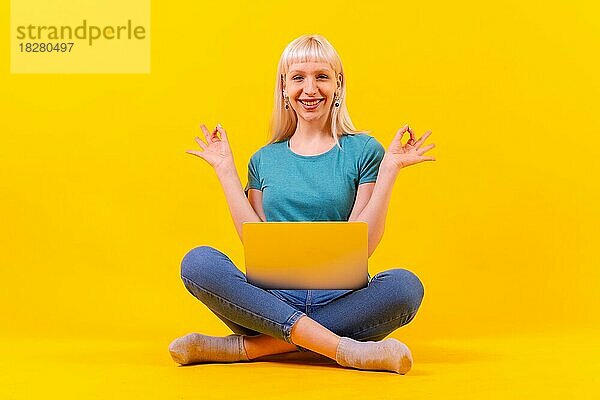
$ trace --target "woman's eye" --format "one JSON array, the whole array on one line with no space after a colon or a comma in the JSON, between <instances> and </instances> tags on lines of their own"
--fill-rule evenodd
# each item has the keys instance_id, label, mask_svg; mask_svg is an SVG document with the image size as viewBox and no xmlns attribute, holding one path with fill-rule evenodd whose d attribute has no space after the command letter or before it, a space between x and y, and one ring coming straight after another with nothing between
<instances>
[{"instance_id":1,"label":"woman's eye","mask_svg":"<svg viewBox=\"0 0 600 400\"><path fill-rule=\"evenodd\" d=\"M329 76L325 75L322 74L318 76L318 78L322 78L327 79L328 77ZM304 78L300 76L296 76L291 79L295 80L302 79Z\"/></svg>"}]
</instances>

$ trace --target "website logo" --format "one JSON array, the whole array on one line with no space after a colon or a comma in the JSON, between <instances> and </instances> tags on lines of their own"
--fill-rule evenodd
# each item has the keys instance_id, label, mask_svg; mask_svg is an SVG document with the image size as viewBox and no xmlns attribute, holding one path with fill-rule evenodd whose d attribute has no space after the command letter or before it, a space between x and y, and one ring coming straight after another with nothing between
<instances>
[{"instance_id":1,"label":"website logo","mask_svg":"<svg viewBox=\"0 0 600 400\"><path fill-rule=\"evenodd\" d=\"M150 73L150 0L11 0L11 73Z\"/></svg>"}]
</instances>

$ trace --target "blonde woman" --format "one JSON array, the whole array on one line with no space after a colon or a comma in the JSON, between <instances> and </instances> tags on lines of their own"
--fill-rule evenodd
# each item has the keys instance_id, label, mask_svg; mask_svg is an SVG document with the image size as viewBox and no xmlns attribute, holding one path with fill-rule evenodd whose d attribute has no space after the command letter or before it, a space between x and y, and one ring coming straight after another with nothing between
<instances>
[{"instance_id":1,"label":"blonde woman","mask_svg":"<svg viewBox=\"0 0 600 400\"><path fill-rule=\"evenodd\" d=\"M278 221L364 221L368 223L369 257L381 240L393 185L401 168L433 159L423 154L435 146L423 144L431 132L427 132L418 141L408 126L401 128L386 151L375 138L354 128L345 105L346 81L340 58L330 43L320 35L304 35L291 42L283 52L278 67L270 141L251 157L248 167L248 183L244 191L235 167L226 131L220 124L211 132L201 124L206 142L195 138L202 151L187 150L209 163L214 169L222 186L237 231L241 240L243 222ZM412 367L412 356L408 346L396 339L385 337L414 318L424 295L424 287L416 275L407 269L388 269L371 278L367 287L357 290L264 290L248 283L245 276L224 253L209 246L200 246L189 251L182 260L181 276L186 288L235 332L225 337L215 337L193 333L177 339L170 345L170 354L179 364L250 361L266 355L309 350L333 359L341 366L359 369L389 371L404 374ZM411 137L404 146L400 141L406 131Z\"/></svg>"}]
</instances>

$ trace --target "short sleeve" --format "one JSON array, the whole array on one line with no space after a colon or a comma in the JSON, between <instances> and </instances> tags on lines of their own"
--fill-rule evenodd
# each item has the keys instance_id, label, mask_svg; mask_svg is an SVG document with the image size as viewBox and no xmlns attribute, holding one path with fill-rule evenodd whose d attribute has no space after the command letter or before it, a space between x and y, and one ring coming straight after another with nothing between
<instances>
[{"instance_id":1,"label":"short sleeve","mask_svg":"<svg viewBox=\"0 0 600 400\"><path fill-rule=\"evenodd\" d=\"M250 159L248 165L248 181L244 191L247 197L249 189L255 189L262 190L259 172L260 160L260 155L257 151Z\"/></svg>"},{"instance_id":2,"label":"short sleeve","mask_svg":"<svg viewBox=\"0 0 600 400\"><path fill-rule=\"evenodd\" d=\"M385 153L385 149L374 137L370 137L366 142L359 160L358 171L358 184L371 182L375 182L377 178L379 167Z\"/></svg>"}]
</instances>

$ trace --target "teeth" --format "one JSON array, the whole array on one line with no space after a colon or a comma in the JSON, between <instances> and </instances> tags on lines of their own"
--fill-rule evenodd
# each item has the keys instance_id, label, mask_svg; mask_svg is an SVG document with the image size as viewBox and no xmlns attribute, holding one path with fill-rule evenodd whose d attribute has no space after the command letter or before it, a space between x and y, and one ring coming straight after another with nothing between
<instances>
[{"instance_id":1,"label":"teeth","mask_svg":"<svg viewBox=\"0 0 600 400\"><path fill-rule=\"evenodd\" d=\"M299 101L302 103L309 106L315 105L320 102L320 100L317 100L313 101L309 101L311 102L303 101Z\"/></svg>"}]
</instances>

